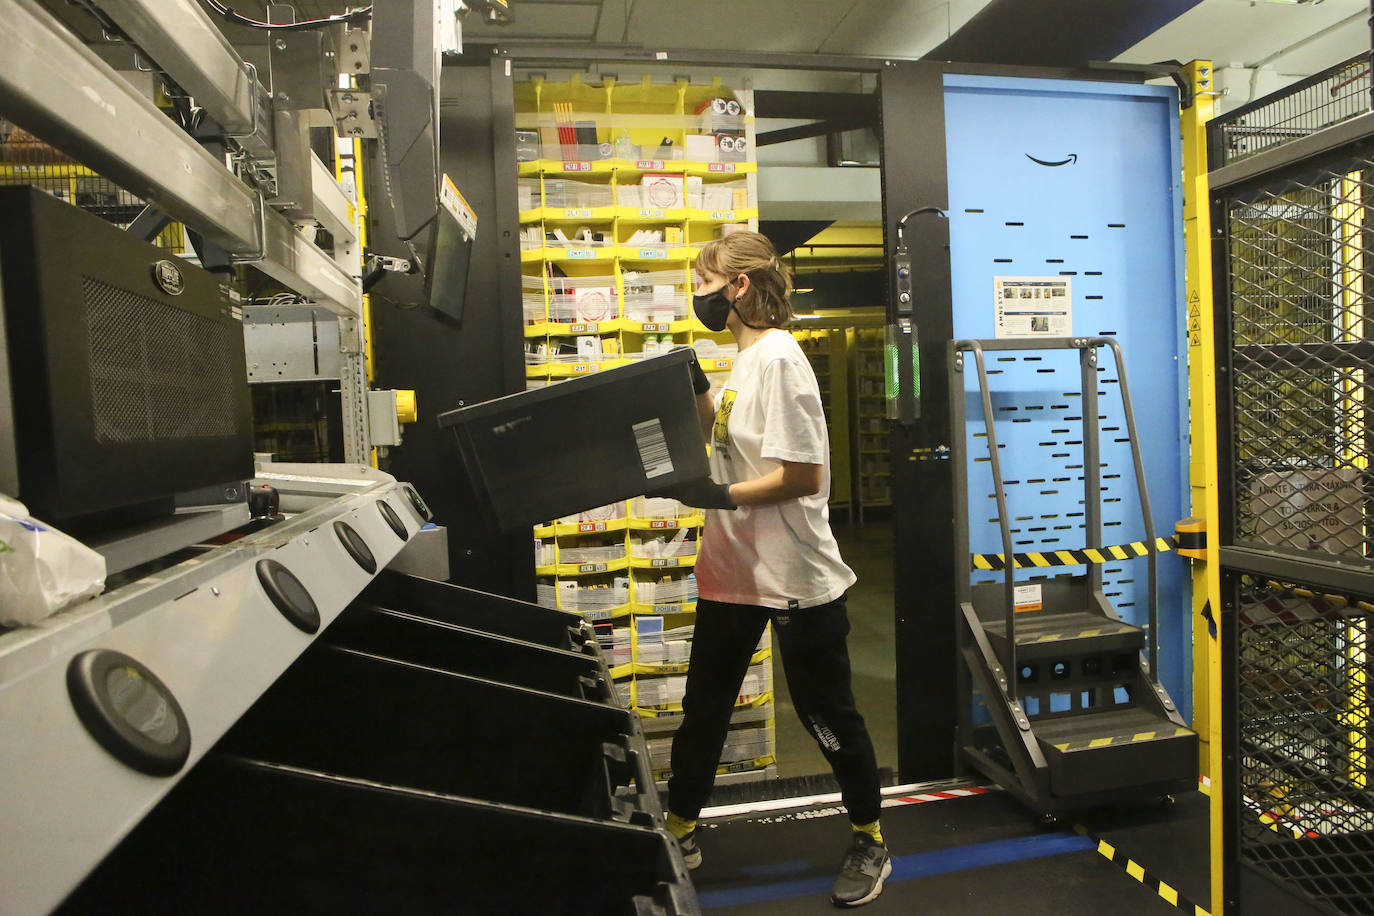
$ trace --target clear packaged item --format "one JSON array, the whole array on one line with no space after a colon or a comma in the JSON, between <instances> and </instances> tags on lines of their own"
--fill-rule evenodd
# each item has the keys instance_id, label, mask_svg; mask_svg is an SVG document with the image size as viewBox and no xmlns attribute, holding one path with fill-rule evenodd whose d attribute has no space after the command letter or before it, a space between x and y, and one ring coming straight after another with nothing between
<instances>
[{"instance_id":1,"label":"clear packaged item","mask_svg":"<svg viewBox=\"0 0 1374 916\"><path fill-rule=\"evenodd\" d=\"M71 537L29 516L27 509L22 503L0 496L0 625L31 625L72 604L98 595L103 591L107 568L104 557Z\"/></svg>"}]
</instances>

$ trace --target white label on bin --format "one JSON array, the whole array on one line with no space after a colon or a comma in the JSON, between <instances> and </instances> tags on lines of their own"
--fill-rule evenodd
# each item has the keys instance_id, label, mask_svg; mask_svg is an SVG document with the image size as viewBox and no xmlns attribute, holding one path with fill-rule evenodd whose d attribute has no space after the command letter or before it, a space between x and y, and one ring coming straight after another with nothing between
<instances>
[{"instance_id":1,"label":"white label on bin","mask_svg":"<svg viewBox=\"0 0 1374 916\"><path fill-rule=\"evenodd\" d=\"M656 418L632 425L646 479L650 479L672 473L674 469L660 421Z\"/></svg>"}]
</instances>

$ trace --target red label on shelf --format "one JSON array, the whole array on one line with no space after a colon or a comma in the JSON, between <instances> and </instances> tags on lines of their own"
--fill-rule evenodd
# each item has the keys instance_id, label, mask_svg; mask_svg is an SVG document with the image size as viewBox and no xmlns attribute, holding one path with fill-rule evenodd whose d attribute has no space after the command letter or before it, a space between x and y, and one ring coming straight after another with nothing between
<instances>
[{"instance_id":1,"label":"red label on shelf","mask_svg":"<svg viewBox=\"0 0 1374 916\"><path fill-rule=\"evenodd\" d=\"M593 523L580 523L578 529L580 533L589 532L600 532L608 530L606 522L595 522Z\"/></svg>"}]
</instances>

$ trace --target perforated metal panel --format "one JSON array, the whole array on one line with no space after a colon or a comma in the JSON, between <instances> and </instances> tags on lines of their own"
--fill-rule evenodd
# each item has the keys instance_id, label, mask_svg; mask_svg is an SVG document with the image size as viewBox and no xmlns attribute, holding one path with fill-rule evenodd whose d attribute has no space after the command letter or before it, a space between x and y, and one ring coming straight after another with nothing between
<instances>
[{"instance_id":1,"label":"perforated metal panel","mask_svg":"<svg viewBox=\"0 0 1374 916\"><path fill-rule=\"evenodd\" d=\"M1168 534L1185 511L1186 448L1183 402L1182 228L1176 92L1164 87L947 75L945 94L955 338L994 338L994 277L1045 276L1070 278L1074 336L1115 336L1124 350L1158 534ZM989 372L1016 552L1084 547L1082 416L1077 352L1045 351L1020 354L990 354ZM1117 382L1110 358L1098 367L1104 544L1142 541L1144 533ZM1182 563L1168 555L1159 561L1160 678L1186 716L1191 715L1191 634L1187 575ZM1002 553L975 373L965 373L968 424L970 532L975 553ZM1124 620L1145 627L1147 615L1145 561L1138 559L1103 566L1104 590ZM1020 570L1018 581L1084 572L1081 566L1057 570ZM998 580L1000 573L988 573L980 581Z\"/></svg>"},{"instance_id":2,"label":"perforated metal panel","mask_svg":"<svg viewBox=\"0 0 1374 916\"><path fill-rule=\"evenodd\" d=\"M1365 274L1371 246L1363 209L1372 189L1366 179L1374 159L1366 152L1328 168L1305 170L1300 177L1230 201L1226 210L1231 312L1233 446L1236 460L1232 478L1236 544L1281 552L1369 564L1374 553L1374 509L1368 500L1366 414L1368 370L1373 352Z\"/></svg>"},{"instance_id":3,"label":"perforated metal panel","mask_svg":"<svg viewBox=\"0 0 1374 916\"><path fill-rule=\"evenodd\" d=\"M236 432L234 407L236 391L244 382L228 354L232 351L229 326L167 306L155 300L86 276L81 284L86 310L92 416L97 441L126 443L234 436Z\"/></svg>"},{"instance_id":4,"label":"perforated metal panel","mask_svg":"<svg viewBox=\"0 0 1374 916\"><path fill-rule=\"evenodd\" d=\"M1232 111L1213 122L1211 133L1212 143L1209 152L1209 166L1214 170L1327 128L1370 110L1371 100L1371 54L1366 51L1345 62L1286 87L1280 92Z\"/></svg>"},{"instance_id":5,"label":"perforated metal panel","mask_svg":"<svg viewBox=\"0 0 1374 916\"><path fill-rule=\"evenodd\" d=\"M1302 587L1281 587L1255 576L1241 577L1237 618L1239 659L1237 710L1239 715L1238 793L1246 810L1241 818L1238 851L1241 860L1294 885L1345 913L1374 913L1374 815L1369 788L1368 746L1370 737L1369 652L1374 606L1340 596L1318 594Z\"/></svg>"}]
</instances>

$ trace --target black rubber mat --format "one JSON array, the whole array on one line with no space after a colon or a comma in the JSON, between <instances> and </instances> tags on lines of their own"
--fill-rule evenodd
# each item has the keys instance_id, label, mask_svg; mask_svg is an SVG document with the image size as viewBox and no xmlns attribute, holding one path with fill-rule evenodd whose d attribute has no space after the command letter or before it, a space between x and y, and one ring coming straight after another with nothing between
<instances>
[{"instance_id":1,"label":"black rubber mat","mask_svg":"<svg viewBox=\"0 0 1374 916\"><path fill-rule=\"evenodd\" d=\"M1046 828L1013 799L994 790L986 794L886 808L882 818L885 839L894 856L894 869L879 900L863 908L866 913L979 914L1122 916L1181 912L1097 851L1098 841L1064 826ZM836 912L829 902L829 890L848 841L849 824L839 807L749 815L703 823L698 835L705 862L692 876L706 911L754 916ZM1192 800L1169 808L1155 807L1127 813L1108 813L1110 828L1103 836L1151 873L1186 892L1193 901L1206 905L1206 799L1201 800L1202 821L1198 822ZM1201 841L1202 856L1199 862L1184 862ZM1170 871L1188 865L1188 874ZM1147 858L1157 853L1159 865Z\"/></svg>"}]
</instances>

